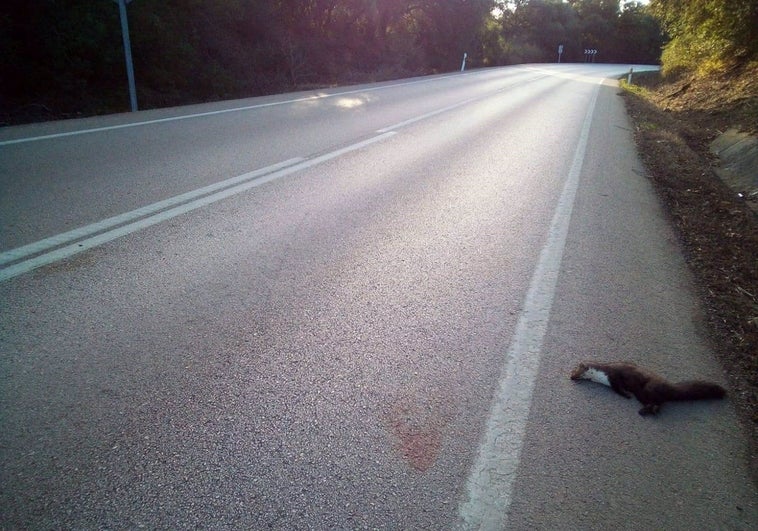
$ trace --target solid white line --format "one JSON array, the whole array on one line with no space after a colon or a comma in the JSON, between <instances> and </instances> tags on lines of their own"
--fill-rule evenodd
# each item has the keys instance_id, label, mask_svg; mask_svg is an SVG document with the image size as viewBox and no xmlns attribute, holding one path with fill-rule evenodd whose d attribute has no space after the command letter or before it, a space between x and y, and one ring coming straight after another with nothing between
<instances>
[{"instance_id":1,"label":"solid white line","mask_svg":"<svg viewBox=\"0 0 758 531\"><path fill-rule=\"evenodd\" d=\"M265 175L303 161L303 158L294 158L282 162L182 194L118 215L63 233L26 245L0 253L0 265L13 262L21 259L85 237L146 216L227 187Z\"/></svg>"},{"instance_id":2,"label":"solid white line","mask_svg":"<svg viewBox=\"0 0 758 531\"><path fill-rule=\"evenodd\" d=\"M182 120L218 115L228 113L246 111L295 103L339 97L352 94L378 91L393 88L423 83L428 83L436 80L470 75L467 73L456 73L446 75L368 88L357 89L328 94L319 94L286 100L205 112L123 124L58 133L37 136L10 140L0 141L0 146L52 139L91 133L101 132L161 123Z\"/></svg>"},{"instance_id":3,"label":"solid white line","mask_svg":"<svg viewBox=\"0 0 758 531\"><path fill-rule=\"evenodd\" d=\"M512 490L519 463L534 386L539 367L542 345L548 324L574 202L587 146L593 114L599 90L599 83L594 89L585 117L572 163L551 223L546 244L542 250L527 293L522 311L500 375L499 386L493 399L480 448L467 480L465 498L459 508L459 524L462 529L499 530L507 527L507 514L511 501Z\"/></svg>"},{"instance_id":4,"label":"solid white line","mask_svg":"<svg viewBox=\"0 0 758 531\"><path fill-rule=\"evenodd\" d=\"M199 198L153 215L46 253L10 266L0 270L0 282L63 259L113 240L224 199L261 185L330 160L393 136L395 132L388 132L314 158L309 159L262 176Z\"/></svg>"}]
</instances>

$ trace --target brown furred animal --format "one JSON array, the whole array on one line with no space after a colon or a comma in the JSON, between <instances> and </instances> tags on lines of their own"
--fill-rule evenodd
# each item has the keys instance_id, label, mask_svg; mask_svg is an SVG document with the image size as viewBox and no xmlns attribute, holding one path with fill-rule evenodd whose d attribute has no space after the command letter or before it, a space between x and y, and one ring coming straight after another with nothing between
<instances>
[{"instance_id":1,"label":"brown furred animal","mask_svg":"<svg viewBox=\"0 0 758 531\"><path fill-rule=\"evenodd\" d=\"M581 362L571 373L571 380L585 379L611 387L618 394L629 399L633 394L643 406L639 411L640 415L657 414L664 402L709 399L722 399L726 394L725 389L717 384L698 380L673 383L656 374L641 368L632 363L622 362L603 363L599 362Z\"/></svg>"}]
</instances>

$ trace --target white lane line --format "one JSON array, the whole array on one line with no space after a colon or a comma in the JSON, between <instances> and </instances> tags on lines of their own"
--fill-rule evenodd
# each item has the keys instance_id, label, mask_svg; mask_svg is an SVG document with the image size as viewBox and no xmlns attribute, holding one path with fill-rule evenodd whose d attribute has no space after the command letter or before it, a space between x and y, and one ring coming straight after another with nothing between
<instances>
[{"instance_id":1,"label":"white lane line","mask_svg":"<svg viewBox=\"0 0 758 531\"><path fill-rule=\"evenodd\" d=\"M167 122L190 119L251 110L317 100L340 97L353 94L372 92L399 87L431 82L452 77L466 76L471 73L457 73L447 75L374 87L351 90L327 94L319 94L286 100L205 112L123 124L58 133L1 141L0 146L16 144L100 132L122 129Z\"/></svg>"},{"instance_id":2,"label":"white lane line","mask_svg":"<svg viewBox=\"0 0 758 531\"><path fill-rule=\"evenodd\" d=\"M282 162L182 194L118 215L81 227L26 245L0 253L0 265L10 263L21 259L85 237L152 214L224 188L247 181L301 162L304 158L294 158Z\"/></svg>"},{"instance_id":3,"label":"white lane line","mask_svg":"<svg viewBox=\"0 0 758 531\"><path fill-rule=\"evenodd\" d=\"M0 282L63 259L113 240L224 199L261 185L317 165L348 153L365 147L393 136L395 132L388 132L328 153L323 155L311 158L255 178L227 188L212 194L203 196L191 201L128 224L120 226L108 231L20 262L0 270Z\"/></svg>"},{"instance_id":4,"label":"white lane line","mask_svg":"<svg viewBox=\"0 0 758 531\"><path fill-rule=\"evenodd\" d=\"M507 513L511 502L513 485L516 477L535 382L540 362L542 345L548 324L571 216L587 146L590 128L599 90L598 83L594 89L582 127L574 157L551 223L546 244L542 250L528 290L512 341L506 355L497 390L493 400L478 454L467 479L465 497L459 508L459 524L462 529L498 530L507 528Z\"/></svg>"}]
</instances>

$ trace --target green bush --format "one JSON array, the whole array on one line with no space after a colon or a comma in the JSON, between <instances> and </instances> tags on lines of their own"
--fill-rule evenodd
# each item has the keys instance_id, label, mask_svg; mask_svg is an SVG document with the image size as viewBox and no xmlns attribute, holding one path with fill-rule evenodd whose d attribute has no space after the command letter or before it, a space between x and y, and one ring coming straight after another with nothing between
<instances>
[{"instance_id":1,"label":"green bush","mask_svg":"<svg viewBox=\"0 0 758 531\"><path fill-rule=\"evenodd\" d=\"M664 48L662 59L664 73L670 73L679 70L688 70L703 73L720 69L733 62L742 62L758 57L758 0L652 0L650 8L670 37L670 41Z\"/></svg>"}]
</instances>

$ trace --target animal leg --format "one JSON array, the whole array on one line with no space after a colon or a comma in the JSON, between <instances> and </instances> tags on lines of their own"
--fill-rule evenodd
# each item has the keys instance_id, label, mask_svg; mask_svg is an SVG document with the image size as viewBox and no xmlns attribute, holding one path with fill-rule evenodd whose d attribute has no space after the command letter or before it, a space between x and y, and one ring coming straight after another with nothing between
<instances>
[{"instance_id":1,"label":"animal leg","mask_svg":"<svg viewBox=\"0 0 758 531\"><path fill-rule=\"evenodd\" d=\"M625 398L630 399L632 396L629 392L622 388L618 385L611 385L612 389L618 394L624 397Z\"/></svg>"},{"instance_id":2,"label":"animal leg","mask_svg":"<svg viewBox=\"0 0 758 531\"><path fill-rule=\"evenodd\" d=\"M639 414L643 416L649 415L653 415L657 414L660 410L660 404L645 404L643 408L639 410Z\"/></svg>"}]
</instances>

